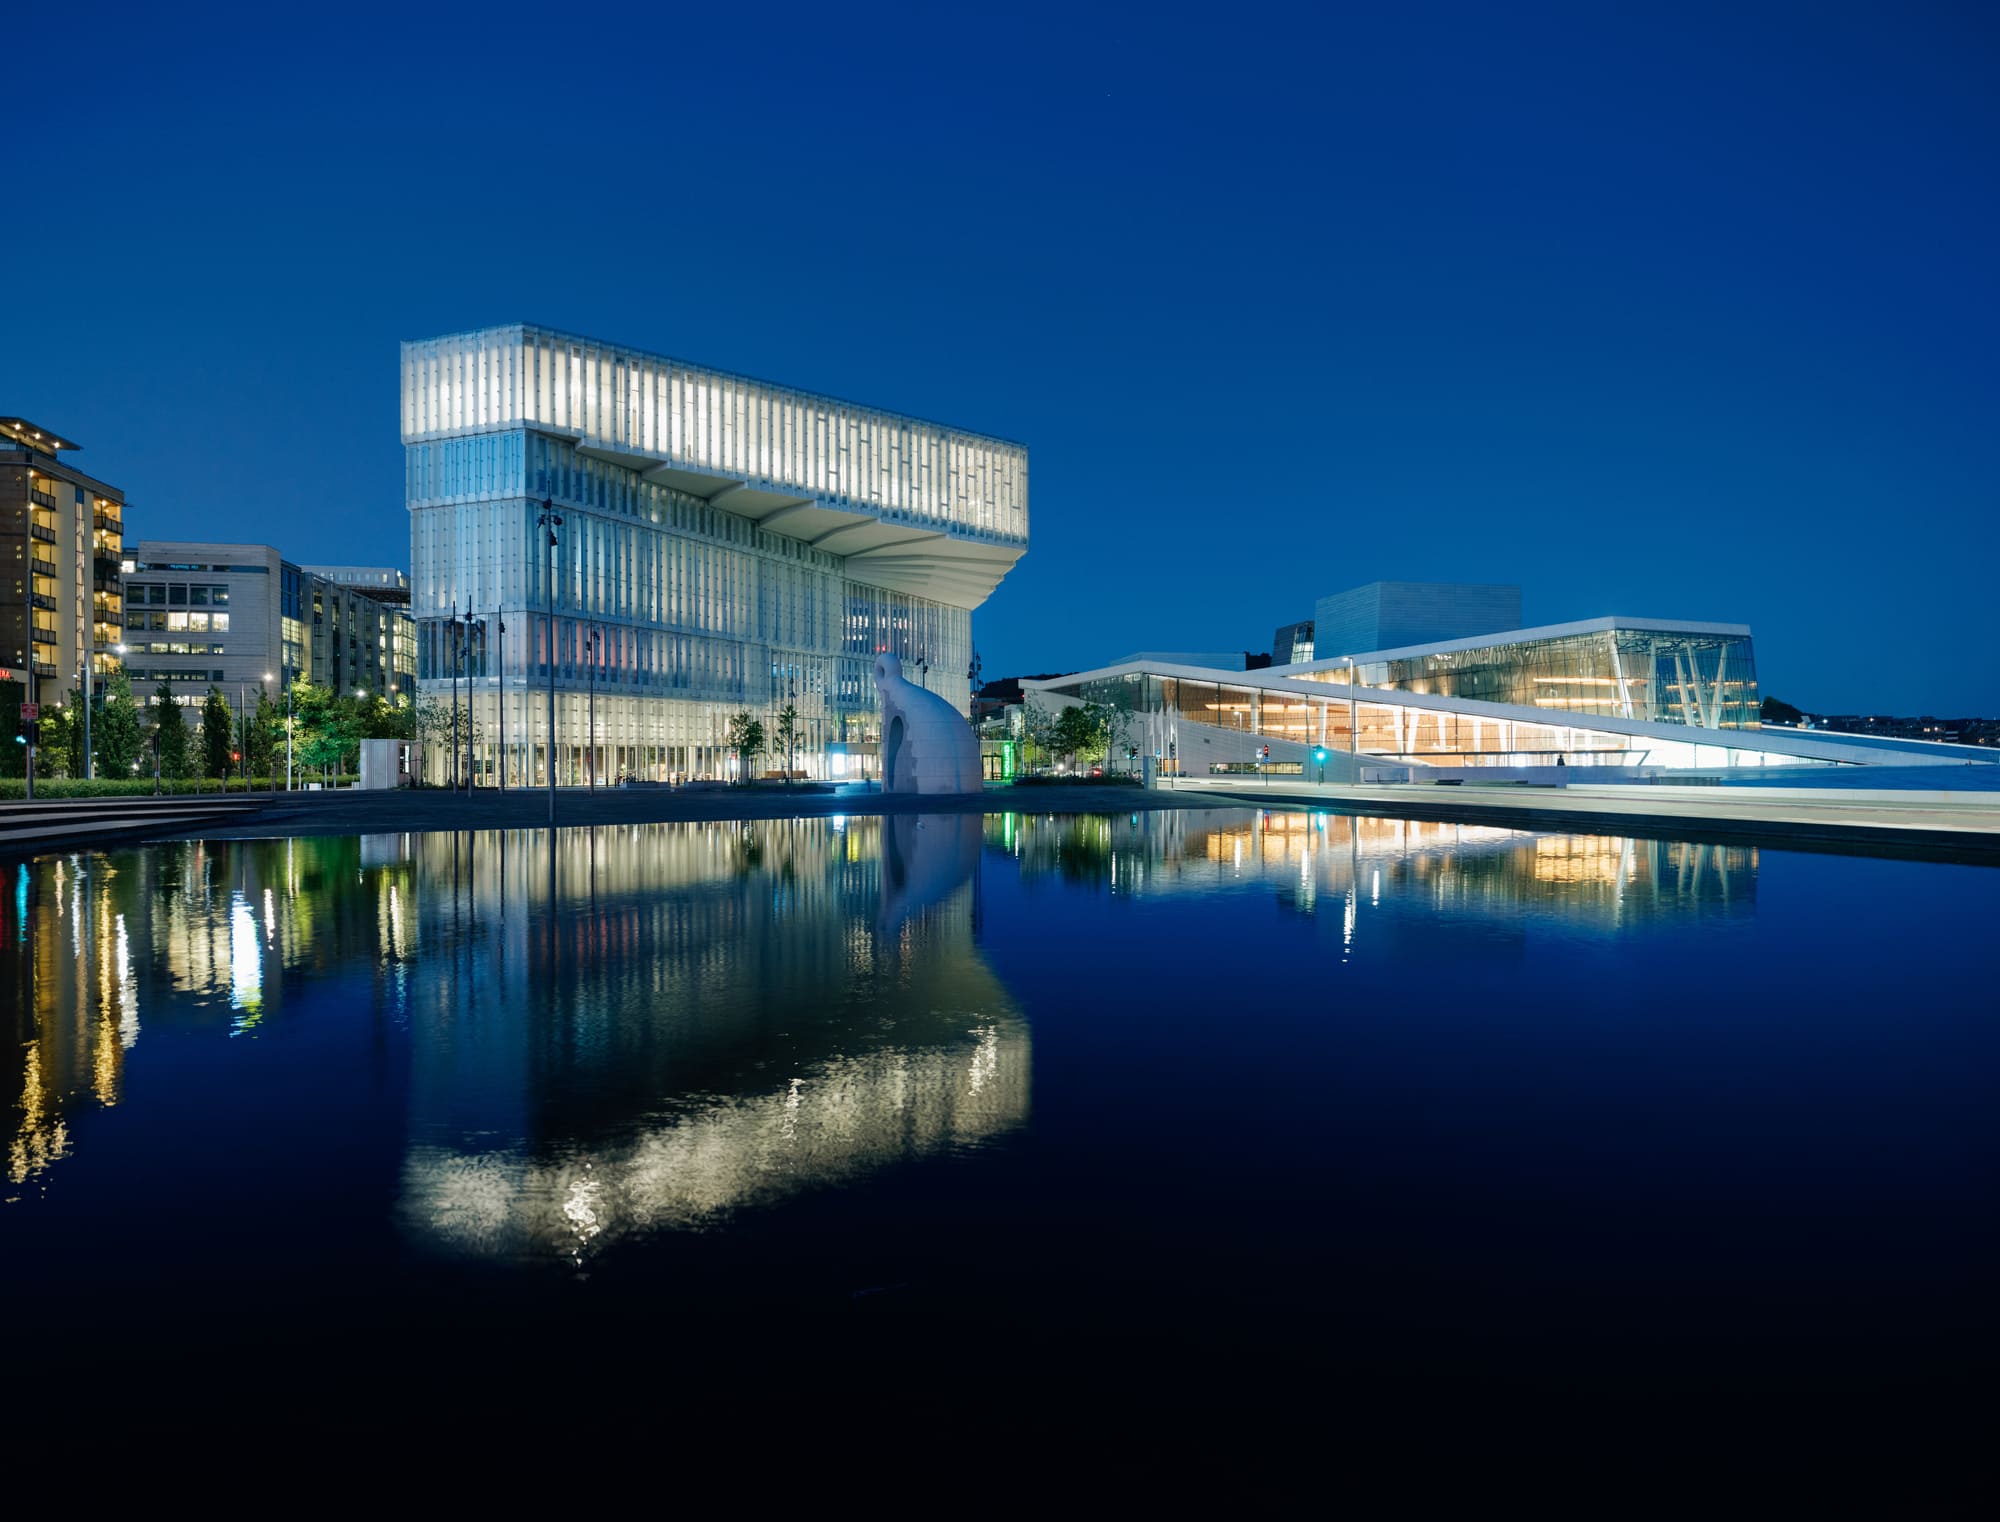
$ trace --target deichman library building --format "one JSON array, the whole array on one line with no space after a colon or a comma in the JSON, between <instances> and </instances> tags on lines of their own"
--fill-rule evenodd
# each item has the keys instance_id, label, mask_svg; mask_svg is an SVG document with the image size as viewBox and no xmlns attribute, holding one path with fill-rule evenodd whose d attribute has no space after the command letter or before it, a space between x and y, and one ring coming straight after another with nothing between
<instances>
[{"instance_id":1,"label":"deichman library building","mask_svg":"<svg viewBox=\"0 0 2000 1522\"><path fill-rule=\"evenodd\" d=\"M878 705L871 670L878 653L896 653L906 676L969 712L970 618L1028 547L1028 457L1019 443L592 340L516 324L403 344L401 398L420 691L430 697L471 696L475 777L515 785L559 781L726 776L735 762L725 738L730 715L749 710L771 732L783 708L797 712L797 766L813 775L873 775ZM557 699L551 734L545 693L552 675ZM551 555L542 519L560 518Z\"/></svg>"}]
</instances>

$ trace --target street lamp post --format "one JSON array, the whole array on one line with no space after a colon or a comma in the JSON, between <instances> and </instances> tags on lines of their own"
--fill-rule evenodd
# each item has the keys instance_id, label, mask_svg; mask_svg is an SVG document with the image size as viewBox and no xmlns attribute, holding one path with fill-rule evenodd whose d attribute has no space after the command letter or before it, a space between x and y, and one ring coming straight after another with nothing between
<instances>
[{"instance_id":1,"label":"street lamp post","mask_svg":"<svg viewBox=\"0 0 2000 1522\"><path fill-rule=\"evenodd\" d=\"M92 678L93 674L95 637L94 631L85 648L82 666L83 734L83 773L86 780L94 778L94 762L92 742Z\"/></svg>"},{"instance_id":2,"label":"street lamp post","mask_svg":"<svg viewBox=\"0 0 2000 1522\"><path fill-rule=\"evenodd\" d=\"M449 774L453 791L457 791L458 773L458 683L463 651L456 603L446 622L450 631L452 683L451 720L448 732L451 751Z\"/></svg>"},{"instance_id":3,"label":"street lamp post","mask_svg":"<svg viewBox=\"0 0 2000 1522\"><path fill-rule=\"evenodd\" d=\"M463 645L466 676L465 773L467 796L471 796L474 787L475 755L474 747L473 672L472 666L474 631L478 634L483 654L484 618L473 618L468 605L463 621L465 634Z\"/></svg>"},{"instance_id":4,"label":"street lamp post","mask_svg":"<svg viewBox=\"0 0 2000 1522\"><path fill-rule=\"evenodd\" d=\"M555 726L555 587L553 571L554 553L558 541L557 532L564 519L554 511L552 497L545 497L537 522L545 532L545 576L548 611L547 639L548 681L546 749L549 801L549 823L552 828L556 822L556 790L554 748Z\"/></svg>"},{"instance_id":5,"label":"street lamp post","mask_svg":"<svg viewBox=\"0 0 2000 1522\"><path fill-rule=\"evenodd\" d=\"M1357 677L1354 660L1350 655L1344 658L1349 671L1349 716L1350 784L1358 783L1358 771L1356 767L1357 725L1357 710L1355 692Z\"/></svg>"},{"instance_id":6,"label":"street lamp post","mask_svg":"<svg viewBox=\"0 0 2000 1522\"><path fill-rule=\"evenodd\" d=\"M586 633L585 644L587 663L587 707L588 711L587 776L589 790L594 796L595 765L596 755L594 709L594 678L596 667L596 654L601 636L600 630L593 625Z\"/></svg>"},{"instance_id":7,"label":"street lamp post","mask_svg":"<svg viewBox=\"0 0 2000 1522\"><path fill-rule=\"evenodd\" d=\"M275 771L273 767L270 779L272 783L272 791L274 794L276 790L275 783ZM264 682L267 683L274 679L272 673L266 672L264 675ZM263 688L260 686L260 715L263 698L265 694Z\"/></svg>"},{"instance_id":8,"label":"street lamp post","mask_svg":"<svg viewBox=\"0 0 2000 1522\"><path fill-rule=\"evenodd\" d=\"M506 631L503 610L496 608L495 619L497 626L497 658L498 674L496 692L496 700L498 713L499 759L498 775L500 792L505 792L508 760L505 731L505 673L504 638Z\"/></svg>"}]
</instances>

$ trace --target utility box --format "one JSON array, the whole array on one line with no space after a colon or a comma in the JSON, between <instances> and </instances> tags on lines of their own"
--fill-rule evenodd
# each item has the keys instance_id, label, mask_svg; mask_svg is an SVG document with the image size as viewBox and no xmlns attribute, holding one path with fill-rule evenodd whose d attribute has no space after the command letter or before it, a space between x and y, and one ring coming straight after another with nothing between
<instances>
[{"instance_id":1,"label":"utility box","mask_svg":"<svg viewBox=\"0 0 2000 1522\"><path fill-rule=\"evenodd\" d=\"M359 773L358 786L362 789L386 789L410 785L409 743L394 739L367 739L359 742Z\"/></svg>"}]
</instances>

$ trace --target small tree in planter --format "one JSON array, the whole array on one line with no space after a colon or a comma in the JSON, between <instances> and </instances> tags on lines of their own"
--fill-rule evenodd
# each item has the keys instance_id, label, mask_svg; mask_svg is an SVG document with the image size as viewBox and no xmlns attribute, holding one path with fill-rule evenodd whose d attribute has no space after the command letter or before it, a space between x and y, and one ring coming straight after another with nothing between
<instances>
[{"instance_id":1,"label":"small tree in planter","mask_svg":"<svg viewBox=\"0 0 2000 1522\"><path fill-rule=\"evenodd\" d=\"M793 763L800 732L799 716L794 705L788 702L776 718L775 735L777 746L783 757L784 781L788 787L792 780Z\"/></svg>"},{"instance_id":2,"label":"small tree in planter","mask_svg":"<svg viewBox=\"0 0 2000 1522\"><path fill-rule=\"evenodd\" d=\"M751 770L755 756L763 751L765 744L765 732L762 723L747 711L740 711L729 718L725 742L738 754L743 783L748 786L751 776Z\"/></svg>"}]
</instances>

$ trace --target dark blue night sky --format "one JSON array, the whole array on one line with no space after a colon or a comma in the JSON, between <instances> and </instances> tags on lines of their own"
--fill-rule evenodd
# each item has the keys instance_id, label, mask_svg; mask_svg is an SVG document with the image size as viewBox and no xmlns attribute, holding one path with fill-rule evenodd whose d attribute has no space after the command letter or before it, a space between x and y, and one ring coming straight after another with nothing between
<instances>
[{"instance_id":1,"label":"dark blue night sky","mask_svg":"<svg viewBox=\"0 0 2000 1522\"><path fill-rule=\"evenodd\" d=\"M267 539L295 559L408 564L397 420L396 341L506 321L536 321L1018 438L1032 447L1031 554L974 622L987 674L1079 667L1138 648L1260 648L1319 594L1378 577L1520 581L1530 623L1616 612L1750 621L1766 690L1807 707L1956 713L2000 711L1993 569L2000 546L2000 90L2000 13L1982 5L1529 4L1263 8L764 6L323 7L307 22L266 9L40 6L11 29L16 84L0 406L81 438L79 463L128 490L130 536Z\"/></svg>"}]
</instances>

